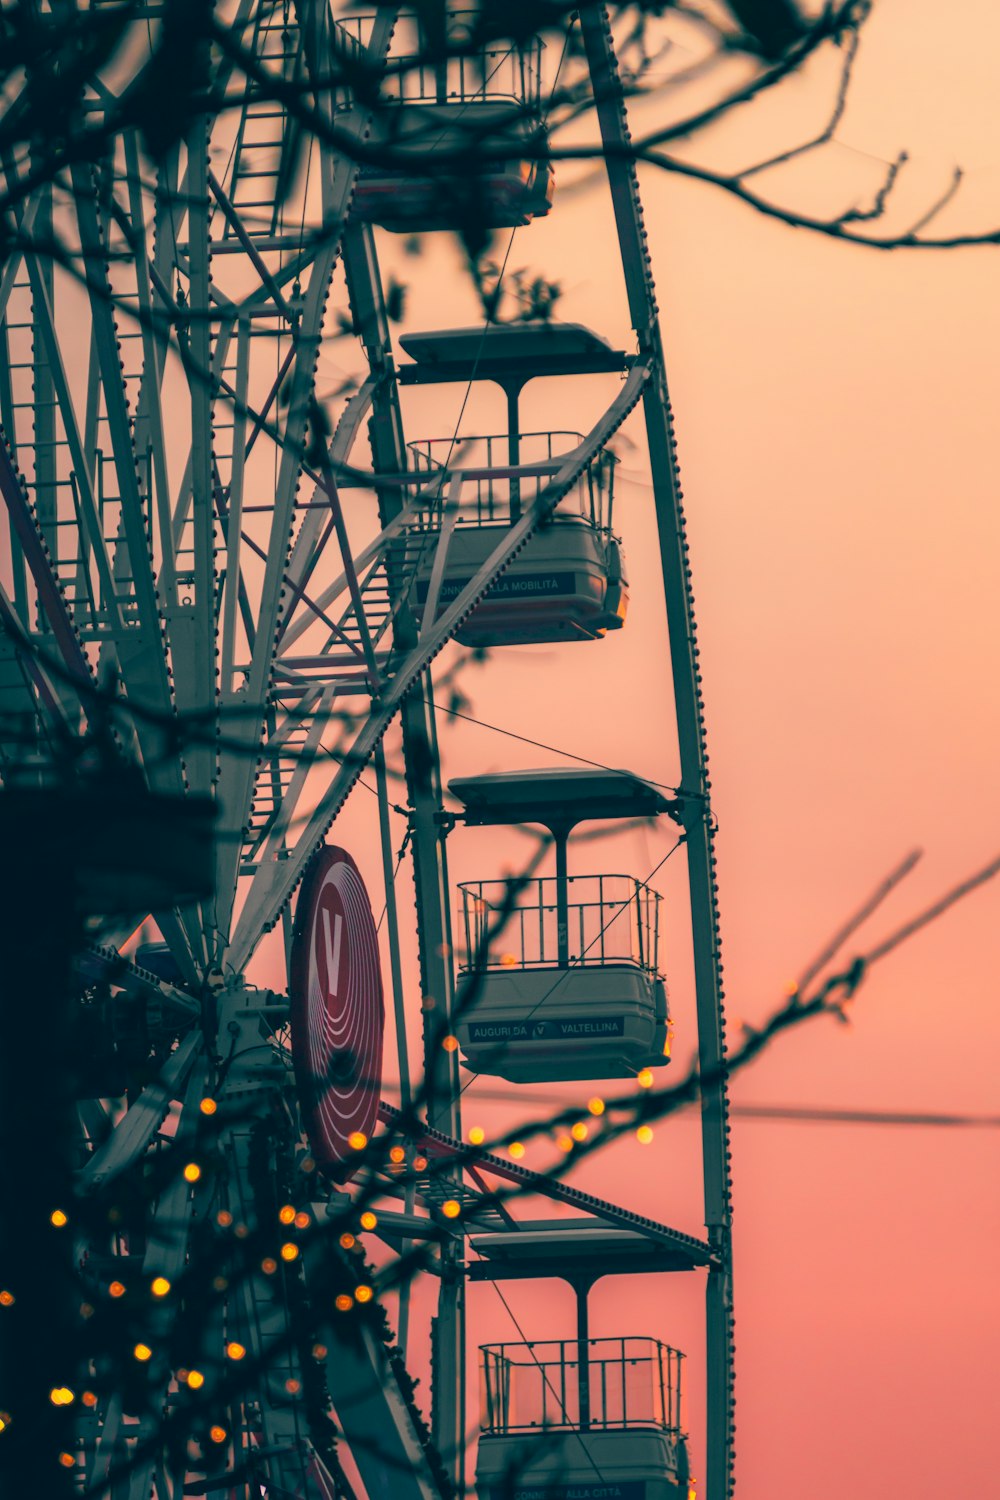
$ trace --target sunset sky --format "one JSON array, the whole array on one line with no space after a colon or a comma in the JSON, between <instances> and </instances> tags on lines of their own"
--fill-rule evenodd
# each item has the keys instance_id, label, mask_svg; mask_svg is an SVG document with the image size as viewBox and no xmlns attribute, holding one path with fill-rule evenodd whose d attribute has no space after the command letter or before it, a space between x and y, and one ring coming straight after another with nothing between
<instances>
[{"instance_id":1,"label":"sunset sky","mask_svg":"<svg viewBox=\"0 0 1000 1500\"><path fill-rule=\"evenodd\" d=\"M996 248L886 254L833 243L761 218L717 191L645 168L642 177L687 501L719 839L724 958L730 1018L759 1022L842 921L913 847L925 857L844 956L850 957L1000 852L996 598L1000 579L1000 511L995 503L995 363L1000 331ZM736 1121L734 1127L738 1494L741 1500L871 1500L889 1494L920 1500L988 1493L996 1466L999 1206L996 1130ZM998 886L988 886L873 970L845 1027L823 1020L783 1040L733 1087L733 1102L996 1114ZM1000 131L994 86L1000 15L984 1L879 0L865 33L854 88L835 143L773 183L775 193L817 214L869 202L888 160L905 146L912 156L889 228L920 217L962 165L967 179L941 230L1000 227ZM641 426L625 428L618 517L629 563L631 607L625 630L596 645L499 651L465 678L473 713L486 723L671 784L677 779L669 668ZM558 313L632 349L606 191L600 185L558 197L550 219L516 233L508 265L546 271L565 289ZM697 1120L688 1115L660 1128L648 1149L628 1140L589 1164L573 1181L695 1234L701 1225ZM592 1295L593 1334L651 1333L689 1351L695 1476L703 1476L703 1295L695 1278L609 1278ZM801 79L689 147L692 156L730 167L804 138L824 121L836 77L829 60L818 60ZM404 331L475 323L454 245L435 235L418 261L383 237L384 264L410 285ZM666 964L682 1065L695 1043L683 869L678 858L657 879L667 901ZM487 729L459 722L441 728L445 777L560 762ZM589 427L617 389L612 376L528 387L524 427ZM572 1335L572 1293L560 1284L516 1283L503 1291L528 1338ZM514 834L458 830L449 842L452 880L496 877L528 852ZM647 875L674 841L671 825L587 847L575 867ZM380 907L374 800L357 791L333 833L357 858ZM452 433L464 391L439 386L407 398L408 438ZM470 1329L477 1344L520 1337L491 1287L470 1288ZM528 1111L485 1097L497 1082L483 1079L465 1093L464 1122L499 1131ZM500 394L476 391L461 432L501 430ZM352 368L352 353L335 344L321 365L332 385ZM585 1098L588 1086L559 1085L552 1098ZM639 125L661 118L661 100L637 115ZM419 1035L413 979L411 1048Z\"/></svg>"}]
</instances>

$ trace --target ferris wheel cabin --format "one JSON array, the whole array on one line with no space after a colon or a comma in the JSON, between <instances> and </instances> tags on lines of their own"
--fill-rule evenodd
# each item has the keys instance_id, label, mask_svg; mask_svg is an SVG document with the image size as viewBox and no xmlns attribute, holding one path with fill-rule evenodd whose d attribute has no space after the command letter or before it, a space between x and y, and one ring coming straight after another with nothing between
<instances>
[{"instance_id":1,"label":"ferris wheel cabin","mask_svg":"<svg viewBox=\"0 0 1000 1500\"><path fill-rule=\"evenodd\" d=\"M536 1497L626 1497L630 1500L689 1500L689 1465L682 1413L684 1354L652 1337L590 1338L588 1298L594 1283L606 1275L686 1271L703 1262L703 1247L665 1228L645 1223L643 1233L579 1217L522 1223L511 1231L473 1235L471 1243L477 1258L469 1268L472 1281L557 1278L569 1282L576 1296L576 1338L490 1345L481 1348L481 1435L477 1452L476 1481L478 1500L532 1500Z\"/></svg>"},{"instance_id":2,"label":"ferris wheel cabin","mask_svg":"<svg viewBox=\"0 0 1000 1500\"><path fill-rule=\"evenodd\" d=\"M361 165L352 206L352 218L398 233L474 228L478 231L521 226L550 212L554 188L553 170L546 156L547 135L541 113L541 41L538 37L521 47L499 44L480 46L465 41L471 12L451 14L447 48L429 46L425 37L418 55L399 57L383 81L382 103L391 107L378 111L369 143L373 157ZM350 21L340 27L350 38ZM454 171L448 172L449 156L454 159Z\"/></svg>"},{"instance_id":3,"label":"ferris wheel cabin","mask_svg":"<svg viewBox=\"0 0 1000 1500\"><path fill-rule=\"evenodd\" d=\"M568 833L581 820L629 819L675 812L675 805L653 786L628 773L596 770L543 770L480 776L450 781L449 790L465 805L467 826L538 823L552 831L556 852L555 877L533 877L513 890L508 880L469 881L461 885L464 952L460 971L473 1000L459 1015L456 1030L467 1068L522 1083L631 1077L669 1061L670 1027L666 987L659 960L659 894L631 876L610 874L568 875Z\"/></svg>"},{"instance_id":4,"label":"ferris wheel cabin","mask_svg":"<svg viewBox=\"0 0 1000 1500\"><path fill-rule=\"evenodd\" d=\"M584 464L573 464L584 438L575 432L523 432L520 425L519 394L527 381L540 375L622 371L626 357L583 326L534 322L403 336L401 346L414 360L399 370L401 385L490 380L500 385L507 397L507 432L482 436L433 438L409 444L411 469L422 479L421 497L404 544L415 577L416 606L426 619L434 618L458 597L524 513L561 474L575 473L557 504L454 634L460 643L475 647L594 640L623 625L629 600L624 556L613 526L615 455L605 447Z\"/></svg>"}]
</instances>

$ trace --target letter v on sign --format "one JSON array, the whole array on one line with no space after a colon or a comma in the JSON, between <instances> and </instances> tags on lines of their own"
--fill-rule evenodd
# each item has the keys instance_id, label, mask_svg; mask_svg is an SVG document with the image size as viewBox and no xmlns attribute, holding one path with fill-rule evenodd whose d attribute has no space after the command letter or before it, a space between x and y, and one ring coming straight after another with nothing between
<instances>
[{"instance_id":1,"label":"letter v on sign","mask_svg":"<svg viewBox=\"0 0 1000 1500\"><path fill-rule=\"evenodd\" d=\"M328 1000L336 998L339 990L340 966L343 920L339 912L335 914L333 935L331 936L330 914L328 908L322 907L322 918L326 955L326 991Z\"/></svg>"}]
</instances>

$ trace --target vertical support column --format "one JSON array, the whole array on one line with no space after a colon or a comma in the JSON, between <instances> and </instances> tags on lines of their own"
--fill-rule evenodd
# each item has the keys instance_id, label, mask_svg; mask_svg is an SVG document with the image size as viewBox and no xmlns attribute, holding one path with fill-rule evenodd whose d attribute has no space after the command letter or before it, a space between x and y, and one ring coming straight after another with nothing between
<instances>
[{"instance_id":1,"label":"vertical support column","mask_svg":"<svg viewBox=\"0 0 1000 1500\"><path fill-rule=\"evenodd\" d=\"M579 14L604 152L631 318L641 352L655 355L656 372L643 397L658 532L670 653L670 679L676 708L688 863L701 1088L703 1169L706 1221L710 1240L721 1258L718 1268L709 1272L707 1288L707 1464L705 1500L728 1500L732 1493L733 1431L731 1220L724 1023L709 774L685 526L657 306L620 79L605 7L593 4Z\"/></svg>"},{"instance_id":2,"label":"vertical support column","mask_svg":"<svg viewBox=\"0 0 1000 1500\"><path fill-rule=\"evenodd\" d=\"M503 386L507 401L508 447L508 464L512 467L519 466L520 458L519 398L522 387L520 382L515 383L505 382ZM520 481L511 477L509 495L510 523L520 520L521 512Z\"/></svg>"},{"instance_id":3,"label":"vertical support column","mask_svg":"<svg viewBox=\"0 0 1000 1500\"><path fill-rule=\"evenodd\" d=\"M591 1421L589 1377L589 1309L588 1304L589 1292L592 1284L589 1280L581 1282L572 1281L577 1303L577 1352L578 1376L579 1431L590 1431Z\"/></svg>"},{"instance_id":4,"label":"vertical support column","mask_svg":"<svg viewBox=\"0 0 1000 1500\"><path fill-rule=\"evenodd\" d=\"M560 968L567 968L569 964L568 897L568 870L567 853L568 833L566 829L553 829L556 858L556 905L557 927L557 959Z\"/></svg>"},{"instance_id":5,"label":"vertical support column","mask_svg":"<svg viewBox=\"0 0 1000 1500\"><path fill-rule=\"evenodd\" d=\"M420 947L419 957L422 999L434 1003L423 1010L424 1069L428 1097L427 1122L457 1139L461 1139L460 1090L457 1053L443 1050L440 1039L453 1031L454 975L445 833L430 674L426 674L402 704L401 723L408 795L411 809L411 842ZM351 227L344 234L344 262L353 311L373 374L381 377L374 397L370 436L374 473L398 474L406 470L406 453L380 276L372 232L367 227ZM450 1237L442 1249L439 1301L432 1343L432 1435L460 1500L464 1492L465 1446L465 1315L463 1242ZM403 651L416 645L418 624L405 601L395 617L394 642ZM404 501L399 487L385 487L379 491L380 520L383 527L398 514ZM387 566L388 587L394 604L409 582L393 566Z\"/></svg>"}]
</instances>

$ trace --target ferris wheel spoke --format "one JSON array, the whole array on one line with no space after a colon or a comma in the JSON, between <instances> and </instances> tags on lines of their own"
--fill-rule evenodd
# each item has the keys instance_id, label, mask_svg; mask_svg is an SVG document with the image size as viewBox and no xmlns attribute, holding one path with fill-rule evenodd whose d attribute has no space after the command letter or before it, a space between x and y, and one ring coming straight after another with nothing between
<instances>
[{"instance_id":1,"label":"ferris wheel spoke","mask_svg":"<svg viewBox=\"0 0 1000 1500\"><path fill-rule=\"evenodd\" d=\"M562 461L556 474L498 543L493 552L421 640L400 662L389 685L343 756L341 766L286 858L258 867L231 940L230 961L242 968L265 931L269 930L299 882L312 855L410 688L507 564L587 468L640 399L652 371L652 361L640 358L631 368L618 396L586 438Z\"/></svg>"},{"instance_id":2,"label":"ferris wheel spoke","mask_svg":"<svg viewBox=\"0 0 1000 1500\"><path fill-rule=\"evenodd\" d=\"M127 1170L141 1158L160 1126L178 1090L183 1087L195 1066L203 1046L200 1032L191 1032L179 1045L164 1064L157 1079L147 1085L118 1122L102 1145L93 1153L79 1175L79 1184L82 1191L95 1191Z\"/></svg>"}]
</instances>

